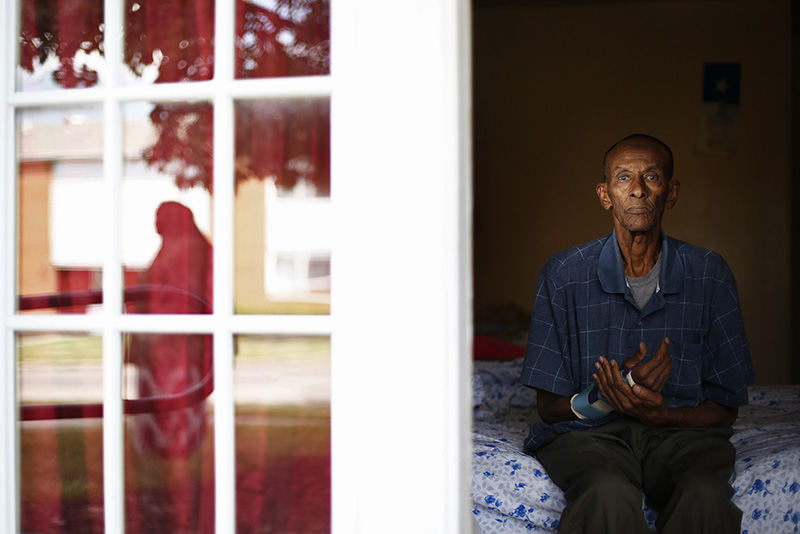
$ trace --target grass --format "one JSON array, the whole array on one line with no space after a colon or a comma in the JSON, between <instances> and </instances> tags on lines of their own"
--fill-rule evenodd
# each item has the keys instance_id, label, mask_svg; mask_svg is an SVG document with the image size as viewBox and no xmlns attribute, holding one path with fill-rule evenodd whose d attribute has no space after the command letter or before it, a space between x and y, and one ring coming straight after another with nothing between
<instances>
[{"instance_id":1,"label":"grass","mask_svg":"<svg viewBox=\"0 0 800 534\"><path fill-rule=\"evenodd\" d=\"M55 366L62 365L72 365L78 362L100 362L102 358L102 340L101 336L82 334L54 333L37 334L24 333L17 336L17 355L19 363L44 363Z\"/></svg>"},{"instance_id":2,"label":"grass","mask_svg":"<svg viewBox=\"0 0 800 534\"><path fill-rule=\"evenodd\" d=\"M235 313L240 314L274 314L297 315L323 315L330 314L330 304L321 302L302 302L280 301L268 301L261 305L257 306L235 306Z\"/></svg>"},{"instance_id":3,"label":"grass","mask_svg":"<svg viewBox=\"0 0 800 534\"><path fill-rule=\"evenodd\" d=\"M30 334L18 334L17 343L17 354L19 363L41 363L55 366L68 364L72 365L78 362L95 362L99 364L102 360L102 337L83 334L66 334L62 333ZM236 340L236 358L257 359L277 359L317 360L329 358L330 348L330 339L326 336L314 337L237 335Z\"/></svg>"}]
</instances>

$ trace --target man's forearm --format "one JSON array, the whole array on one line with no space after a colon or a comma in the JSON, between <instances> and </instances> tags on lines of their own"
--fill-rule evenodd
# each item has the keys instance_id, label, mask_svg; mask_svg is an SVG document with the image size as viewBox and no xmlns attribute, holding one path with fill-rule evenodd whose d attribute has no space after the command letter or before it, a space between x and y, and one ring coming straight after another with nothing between
<instances>
[{"instance_id":1,"label":"man's forearm","mask_svg":"<svg viewBox=\"0 0 800 534\"><path fill-rule=\"evenodd\" d=\"M538 413L542 421L551 424L561 421L576 420L577 418L570 406L570 398L557 395L542 389L537 389L537 407Z\"/></svg>"},{"instance_id":2,"label":"man's forearm","mask_svg":"<svg viewBox=\"0 0 800 534\"><path fill-rule=\"evenodd\" d=\"M644 421L661 426L696 427L732 426L738 414L738 408L725 406L708 400L695 407L665 408L661 414L652 421ZM537 407L540 418L545 422L551 424L561 421L576 420L577 418L570 406L570 397L560 396L539 388L537 396Z\"/></svg>"},{"instance_id":3,"label":"man's forearm","mask_svg":"<svg viewBox=\"0 0 800 534\"><path fill-rule=\"evenodd\" d=\"M659 426L698 427L732 426L738 415L738 407L732 407L721 405L713 401L708 400L694 407L668 408L665 411L664 419Z\"/></svg>"}]
</instances>

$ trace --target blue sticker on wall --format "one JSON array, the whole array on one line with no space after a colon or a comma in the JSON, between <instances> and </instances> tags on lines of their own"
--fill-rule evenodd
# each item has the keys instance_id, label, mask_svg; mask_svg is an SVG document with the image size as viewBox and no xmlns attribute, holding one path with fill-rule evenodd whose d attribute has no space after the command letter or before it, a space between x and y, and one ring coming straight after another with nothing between
<instances>
[{"instance_id":1,"label":"blue sticker on wall","mask_svg":"<svg viewBox=\"0 0 800 534\"><path fill-rule=\"evenodd\" d=\"M740 100L740 88L741 64L737 62L722 62L718 63L707 63L704 65L703 82L703 102L721 102L732 105L738 105Z\"/></svg>"}]
</instances>

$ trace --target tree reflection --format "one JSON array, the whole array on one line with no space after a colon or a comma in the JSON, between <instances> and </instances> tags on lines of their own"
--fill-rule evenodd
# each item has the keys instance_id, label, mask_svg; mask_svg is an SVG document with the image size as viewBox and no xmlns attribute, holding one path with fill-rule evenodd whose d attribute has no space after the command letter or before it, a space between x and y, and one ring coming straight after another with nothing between
<instances>
[{"instance_id":1,"label":"tree reflection","mask_svg":"<svg viewBox=\"0 0 800 534\"><path fill-rule=\"evenodd\" d=\"M235 77L252 78L320 75L329 74L329 0L236 0ZM124 62L134 76L151 80L156 84L210 80L214 74L214 2L206 0L125 0ZM236 182L251 178L272 177L280 187L292 188L300 179L310 181L322 194L329 190L329 118L327 105L312 104L282 111L276 106L237 106L235 120L237 149ZM21 11L20 66L30 73L49 60L58 59L58 67L51 75L60 88L93 87L102 77L86 58L104 55L104 28L103 3L96 0L24 0ZM175 177L176 185L181 188L201 186L211 191L213 182L212 138L212 107L206 103L159 103L154 106L149 118L157 131L157 140L142 154L148 164ZM271 145L269 153L278 160L267 161L261 153L267 142ZM299 152L305 152L305 164L298 160ZM283 153L273 145L288 148Z\"/></svg>"}]
</instances>

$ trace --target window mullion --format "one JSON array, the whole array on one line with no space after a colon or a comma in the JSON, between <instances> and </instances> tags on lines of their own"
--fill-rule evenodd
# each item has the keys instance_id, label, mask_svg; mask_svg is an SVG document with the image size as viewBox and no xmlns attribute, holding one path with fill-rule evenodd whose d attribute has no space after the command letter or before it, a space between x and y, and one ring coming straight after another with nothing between
<instances>
[{"instance_id":1,"label":"window mullion","mask_svg":"<svg viewBox=\"0 0 800 534\"><path fill-rule=\"evenodd\" d=\"M331 331L331 321L329 315L230 315L226 317L211 315L190 315L124 314L113 318L111 326L120 332L204 334L213 332L217 328L235 333L250 334L330 335ZM64 315L16 315L7 319L7 326L15 331L40 332L48 331L69 332L91 332L102 333L110 321L100 314L87 316L63 314Z\"/></svg>"},{"instance_id":2,"label":"window mullion","mask_svg":"<svg viewBox=\"0 0 800 534\"><path fill-rule=\"evenodd\" d=\"M0 322L0 338L0 416L0 487L0 530L7 532L19 532L19 485L18 461L19 455L18 426L16 404L16 375L15 334L8 326L7 319L14 312L15 276L14 248L16 225L16 190L14 150L16 136L7 133L3 138L0 154L0 161L4 162L2 186L5 209L0 249ZM17 1L3 2L2 12L3 20L7 21L8 32L0 39L0 64L3 73L0 91L0 123L6 132L14 132L15 125L14 110L9 104L15 81L12 72L16 57L15 46L17 33L19 7Z\"/></svg>"},{"instance_id":3,"label":"window mullion","mask_svg":"<svg viewBox=\"0 0 800 534\"><path fill-rule=\"evenodd\" d=\"M233 344L232 331L228 328L233 312L233 235L234 105L231 91L234 75L235 9L231 3L217 1L215 8L215 71L214 78L218 90L214 96L213 135L214 216L213 233L213 256L214 274L213 285L214 317L221 319L214 331L214 353L213 366L215 389L214 413L215 529L217 533L234 533L236 527L235 492L235 437L233 383Z\"/></svg>"},{"instance_id":4,"label":"window mullion","mask_svg":"<svg viewBox=\"0 0 800 534\"><path fill-rule=\"evenodd\" d=\"M122 351L121 334L116 321L122 310L122 286L120 229L122 157L123 132L120 105L116 97L116 90L119 84L121 67L124 17L121 0L104 0L105 32L104 40L106 67L106 77L103 103L104 129L103 139L104 149L103 163L104 171L104 205L101 209L102 219L107 222L104 239L103 284L103 316L105 320L103 331L103 460L105 531L109 533L123 533L125 523L124 494L124 445L122 383Z\"/></svg>"},{"instance_id":5,"label":"window mullion","mask_svg":"<svg viewBox=\"0 0 800 534\"><path fill-rule=\"evenodd\" d=\"M330 76L308 76L300 77L250 79L225 81L216 79L207 81L166 83L149 85L116 86L115 97L119 102L149 100L153 102L166 102L213 99L216 94L227 93L236 98L245 100L250 99L325 97L330 95ZM17 107L37 107L41 106L90 104L102 101L107 91L105 87L94 87L35 91L10 93L9 102Z\"/></svg>"}]
</instances>

